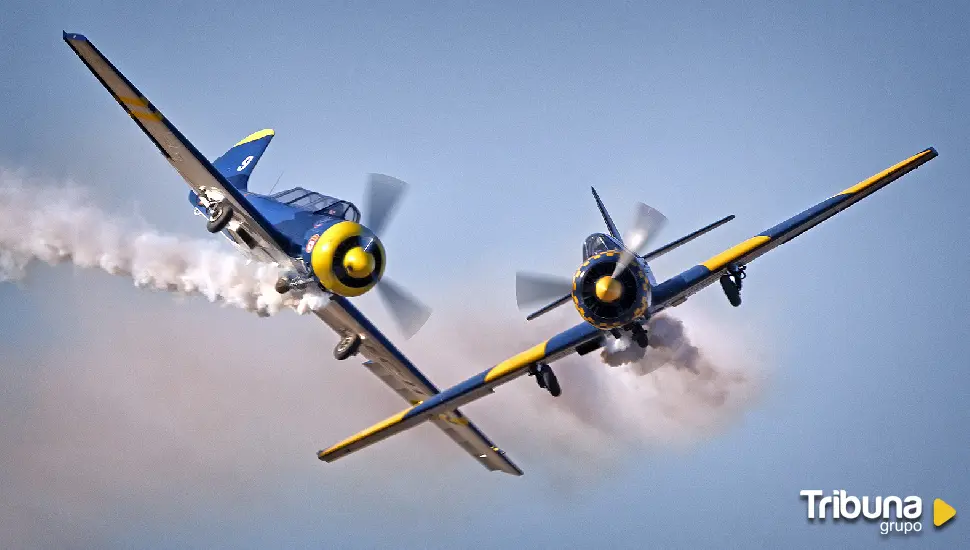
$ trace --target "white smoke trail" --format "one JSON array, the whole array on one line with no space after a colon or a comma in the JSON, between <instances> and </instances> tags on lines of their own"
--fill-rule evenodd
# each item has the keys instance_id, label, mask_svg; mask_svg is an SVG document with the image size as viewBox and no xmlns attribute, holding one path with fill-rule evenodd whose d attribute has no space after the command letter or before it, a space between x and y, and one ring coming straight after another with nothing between
<instances>
[{"instance_id":1,"label":"white smoke trail","mask_svg":"<svg viewBox=\"0 0 970 550\"><path fill-rule=\"evenodd\" d=\"M83 189L73 185L47 186L28 181L14 173L0 168L0 282L24 279L30 264L38 260L52 265L68 261L81 268L99 268L110 274L131 277L136 287L157 289L187 295L202 295L210 301L241 308L263 316L275 314L287 306L303 313L322 304L323 296L316 293L290 293L281 297L273 287L282 270L273 264L246 261L240 254L221 250L214 241L192 240L161 234L128 220L109 217L94 205Z\"/></svg>"}]
</instances>

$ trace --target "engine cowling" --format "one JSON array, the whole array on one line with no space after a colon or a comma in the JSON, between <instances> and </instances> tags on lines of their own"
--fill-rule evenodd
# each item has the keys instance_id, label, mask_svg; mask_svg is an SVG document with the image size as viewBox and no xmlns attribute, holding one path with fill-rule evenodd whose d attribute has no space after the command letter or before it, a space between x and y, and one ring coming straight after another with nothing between
<instances>
[{"instance_id":1,"label":"engine cowling","mask_svg":"<svg viewBox=\"0 0 970 550\"><path fill-rule=\"evenodd\" d=\"M306 246L310 251L310 263L315 275L326 289L344 297L355 297L363 294L375 286L382 276L385 268L385 255L383 245L375 235L362 225L351 221L342 221L326 229L322 234L312 236Z\"/></svg>"},{"instance_id":2,"label":"engine cowling","mask_svg":"<svg viewBox=\"0 0 970 550\"><path fill-rule=\"evenodd\" d=\"M646 274L638 261L634 260L614 279L612 275L621 256L620 252L615 249L590 256L579 268L573 278L572 298L575 306L584 320L600 329L619 328L645 315L651 302L651 290Z\"/></svg>"}]
</instances>

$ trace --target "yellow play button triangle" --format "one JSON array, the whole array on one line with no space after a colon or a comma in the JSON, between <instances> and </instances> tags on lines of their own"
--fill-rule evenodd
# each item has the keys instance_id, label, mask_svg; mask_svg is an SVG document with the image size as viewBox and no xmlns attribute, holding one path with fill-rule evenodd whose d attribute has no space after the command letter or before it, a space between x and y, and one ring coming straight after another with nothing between
<instances>
[{"instance_id":1,"label":"yellow play button triangle","mask_svg":"<svg viewBox=\"0 0 970 550\"><path fill-rule=\"evenodd\" d=\"M935 527L940 527L951 519L956 515L956 510L942 499L938 498L934 500L933 507L933 519Z\"/></svg>"}]
</instances>

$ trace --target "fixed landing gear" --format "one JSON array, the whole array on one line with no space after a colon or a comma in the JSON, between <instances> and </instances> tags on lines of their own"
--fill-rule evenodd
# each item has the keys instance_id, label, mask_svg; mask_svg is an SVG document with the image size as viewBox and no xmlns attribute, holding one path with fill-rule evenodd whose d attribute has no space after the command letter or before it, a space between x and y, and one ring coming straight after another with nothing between
<instances>
[{"instance_id":1,"label":"fixed landing gear","mask_svg":"<svg viewBox=\"0 0 970 550\"><path fill-rule=\"evenodd\" d=\"M226 227L231 220L233 215L233 210L231 206L225 203L225 201L221 201L213 204L209 210L209 219L206 226L207 230L211 233L219 233Z\"/></svg>"},{"instance_id":2,"label":"fixed landing gear","mask_svg":"<svg viewBox=\"0 0 970 550\"><path fill-rule=\"evenodd\" d=\"M735 307L740 306L741 302L740 291L742 287L742 280L746 278L746 266L738 266L733 264L728 267L728 274L720 276L720 282L722 289L730 304Z\"/></svg>"},{"instance_id":3,"label":"fixed landing gear","mask_svg":"<svg viewBox=\"0 0 970 550\"><path fill-rule=\"evenodd\" d=\"M291 290L303 290L314 280L309 277L302 278L294 274L285 274L276 281L274 288L280 294L285 294Z\"/></svg>"},{"instance_id":4,"label":"fixed landing gear","mask_svg":"<svg viewBox=\"0 0 970 550\"><path fill-rule=\"evenodd\" d=\"M648 347L649 343L649 339L647 331L639 324L634 324L631 328L632 337L634 342L640 347L644 349Z\"/></svg>"},{"instance_id":5,"label":"fixed landing gear","mask_svg":"<svg viewBox=\"0 0 970 550\"><path fill-rule=\"evenodd\" d=\"M358 353L361 342L360 336L356 334L348 334L341 339L335 347L333 352L334 356L337 360L344 360Z\"/></svg>"},{"instance_id":6,"label":"fixed landing gear","mask_svg":"<svg viewBox=\"0 0 970 550\"><path fill-rule=\"evenodd\" d=\"M292 288L291 281L288 277L282 275L276 282L274 286L275 290L280 294L286 294Z\"/></svg>"},{"instance_id":7,"label":"fixed landing gear","mask_svg":"<svg viewBox=\"0 0 970 550\"><path fill-rule=\"evenodd\" d=\"M530 376L535 376L539 387L547 390L554 397L561 395L561 388L557 378L549 365L545 364L537 364L530 367L528 372Z\"/></svg>"}]
</instances>

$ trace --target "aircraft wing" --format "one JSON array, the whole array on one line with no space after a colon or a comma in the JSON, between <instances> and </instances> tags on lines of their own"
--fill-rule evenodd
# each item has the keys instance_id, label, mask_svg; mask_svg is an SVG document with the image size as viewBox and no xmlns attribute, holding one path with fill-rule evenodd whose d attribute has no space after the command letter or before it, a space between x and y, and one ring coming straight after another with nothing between
<instances>
[{"instance_id":1,"label":"aircraft wing","mask_svg":"<svg viewBox=\"0 0 970 550\"><path fill-rule=\"evenodd\" d=\"M413 405L429 400L439 394L439 390L356 308L347 299L334 295L326 306L317 310L316 314L338 334L355 333L361 337L359 353L367 359L364 365L403 398ZM461 447L489 470L497 470L520 476L523 472L455 406L437 409L433 417L427 417Z\"/></svg>"},{"instance_id":2,"label":"aircraft wing","mask_svg":"<svg viewBox=\"0 0 970 550\"><path fill-rule=\"evenodd\" d=\"M131 82L84 36L65 32L62 37L82 61L183 178L196 193L204 194L206 190L216 190L233 208L235 217L241 219L248 232L258 240L262 248L279 264L289 266L293 260L287 253L288 242L244 197L243 193L228 182L225 178Z\"/></svg>"},{"instance_id":3,"label":"aircraft wing","mask_svg":"<svg viewBox=\"0 0 970 550\"><path fill-rule=\"evenodd\" d=\"M492 393L494 387L507 383L527 373L529 367L539 362L551 363L570 354L583 344L601 337L601 331L588 323L583 322L464 381L413 406L318 453L320 460L331 462L429 420L434 420L443 412L451 410Z\"/></svg>"},{"instance_id":4,"label":"aircraft wing","mask_svg":"<svg viewBox=\"0 0 970 550\"><path fill-rule=\"evenodd\" d=\"M729 265L745 265L778 246L787 242L922 165L939 155L934 148L929 148L873 176L743 242L728 249L654 287L651 314L681 304L690 296L716 281L726 272Z\"/></svg>"}]
</instances>

